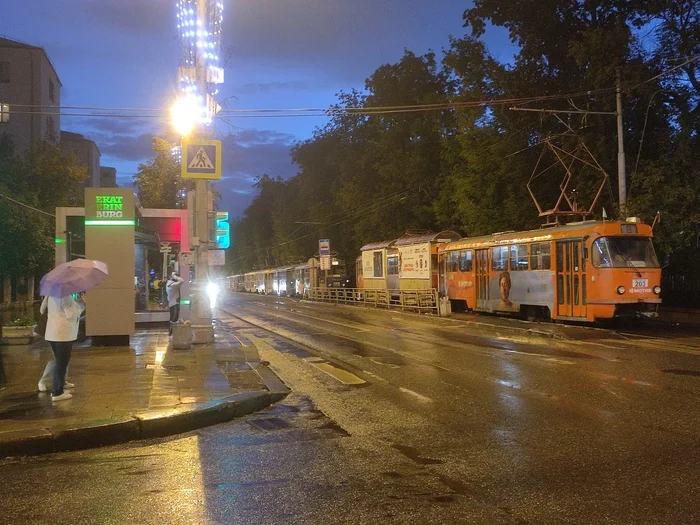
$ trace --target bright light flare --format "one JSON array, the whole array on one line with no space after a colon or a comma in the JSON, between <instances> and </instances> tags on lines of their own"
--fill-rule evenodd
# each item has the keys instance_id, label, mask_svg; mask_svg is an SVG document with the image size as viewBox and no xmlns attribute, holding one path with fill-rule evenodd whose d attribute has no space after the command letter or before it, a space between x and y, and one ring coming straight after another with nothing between
<instances>
[{"instance_id":1,"label":"bright light flare","mask_svg":"<svg viewBox=\"0 0 700 525\"><path fill-rule=\"evenodd\" d=\"M171 114L172 124L174 128L181 136L186 137L192 132L202 113L202 109L194 97L181 97L175 102L171 108Z\"/></svg>"},{"instance_id":2,"label":"bright light flare","mask_svg":"<svg viewBox=\"0 0 700 525\"><path fill-rule=\"evenodd\" d=\"M210 281L207 285L206 289L209 297L210 303L210 308L215 308L216 304L217 297L219 290L219 286L215 283Z\"/></svg>"}]
</instances>

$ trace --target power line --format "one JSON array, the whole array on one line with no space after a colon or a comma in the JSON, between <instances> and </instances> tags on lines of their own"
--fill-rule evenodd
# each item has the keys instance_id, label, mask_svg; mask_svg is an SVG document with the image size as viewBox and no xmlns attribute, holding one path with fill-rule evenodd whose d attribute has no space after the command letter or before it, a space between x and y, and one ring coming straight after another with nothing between
<instances>
[{"instance_id":1,"label":"power line","mask_svg":"<svg viewBox=\"0 0 700 525\"><path fill-rule=\"evenodd\" d=\"M4 198L14 203L39 213L55 218L55 215L49 213L39 209L33 207L16 200L6 195L0 193L0 197Z\"/></svg>"}]
</instances>

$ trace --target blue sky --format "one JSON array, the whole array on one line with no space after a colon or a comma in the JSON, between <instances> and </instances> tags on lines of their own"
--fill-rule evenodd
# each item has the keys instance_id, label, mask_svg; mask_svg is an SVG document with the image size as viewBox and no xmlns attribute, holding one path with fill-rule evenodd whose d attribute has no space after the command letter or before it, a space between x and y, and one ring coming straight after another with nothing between
<instances>
[{"instance_id":1,"label":"blue sky","mask_svg":"<svg viewBox=\"0 0 700 525\"><path fill-rule=\"evenodd\" d=\"M335 103L338 91L363 88L365 79L381 65L398 61L406 48L419 55L431 49L437 52L447 46L449 36L463 36L462 15L472 2L459 0L224 0L223 44L228 56L220 98L228 109L327 107ZM62 105L114 108L168 108L175 94L175 83L180 51L176 27L175 0L4 0L0 25L0 35L46 48L62 82ZM221 208L235 216L240 215L253 198L252 184L262 173L287 178L297 173L289 155L291 146L312 136L314 128L326 124L324 117L270 118L226 117L229 123L217 122L217 138L223 139L223 180L217 184L223 196ZM61 129L81 133L96 142L102 154L101 165L116 166L120 185L130 185L139 163L152 157L151 140L154 135L166 136L170 133L167 118L62 117ZM503 60L509 60L514 48L507 42L505 31L490 31L490 51Z\"/></svg>"}]
</instances>

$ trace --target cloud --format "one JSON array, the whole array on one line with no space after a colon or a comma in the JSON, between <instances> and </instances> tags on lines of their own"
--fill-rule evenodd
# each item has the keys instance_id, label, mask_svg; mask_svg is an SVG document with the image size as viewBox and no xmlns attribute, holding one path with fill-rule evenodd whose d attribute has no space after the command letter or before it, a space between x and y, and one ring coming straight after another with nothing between
<instances>
[{"instance_id":1,"label":"cloud","mask_svg":"<svg viewBox=\"0 0 700 525\"><path fill-rule=\"evenodd\" d=\"M175 33L175 3L171 0L120 0L116 1L94 0L81 0L83 13L107 26L118 28L123 28L138 34L156 33L166 31Z\"/></svg>"},{"instance_id":2,"label":"cloud","mask_svg":"<svg viewBox=\"0 0 700 525\"><path fill-rule=\"evenodd\" d=\"M222 195L222 203L221 208L227 210L234 215L241 215L255 196L255 190L253 186L258 178L265 174L274 178L279 177L286 180L293 176L297 173L297 168L291 161L291 148L297 139L292 135L269 130L260 130L246 129L237 131L222 139L222 180L216 184Z\"/></svg>"},{"instance_id":3,"label":"cloud","mask_svg":"<svg viewBox=\"0 0 700 525\"><path fill-rule=\"evenodd\" d=\"M317 89L316 87L312 87L309 82L303 81L291 81L287 82L248 83L244 84L235 88L234 91L240 94L266 94L281 91L303 91Z\"/></svg>"},{"instance_id":4,"label":"cloud","mask_svg":"<svg viewBox=\"0 0 700 525\"><path fill-rule=\"evenodd\" d=\"M448 44L448 34L462 31L462 13L467 6L453 0L357 0L350 2L344 0L257 0L253 2L237 2L225 12L223 33L225 44L229 46L236 60L269 60L277 63L300 64L316 69L321 69L338 78L364 78L384 62L397 60L405 47L419 46L417 53Z\"/></svg>"},{"instance_id":5,"label":"cloud","mask_svg":"<svg viewBox=\"0 0 700 525\"><path fill-rule=\"evenodd\" d=\"M89 139L95 142L103 158L107 157L113 162L143 162L153 156L152 143L154 136L165 136L168 132L167 126L160 121L147 119L108 117L92 117L79 119L62 124L62 128L67 131L75 130Z\"/></svg>"}]
</instances>

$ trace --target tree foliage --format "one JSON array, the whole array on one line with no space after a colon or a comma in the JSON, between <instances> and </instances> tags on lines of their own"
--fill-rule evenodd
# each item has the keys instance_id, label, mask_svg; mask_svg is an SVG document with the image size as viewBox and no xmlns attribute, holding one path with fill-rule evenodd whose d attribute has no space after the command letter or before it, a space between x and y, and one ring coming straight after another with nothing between
<instances>
[{"instance_id":1,"label":"tree foliage","mask_svg":"<svg viewBox=\"0 0 700 525\"><path fill-rule=\"evenodd\" d=\"M454 229L469 235L534 227L544 223L528 193L528 184L536 174L531 186L546 210L557 197L564 168L546 144L580 156L573 165L575 197L583 207L594 198L604 177L597 164L608 176L594 214L618 215L617 124L613 113L616 109L615 88L619 74L623 94L624 144L627 162L627 213L651 221L658 210L664 219L654 232L663 255L690 243L700 216L700 60L700 0L605 0L476 0L462 17L468 34L452 40L440 59L432 51L420 57L407 50L399 62L380 66L366 81L364 91L340 92L336 106L329 109L330 122L291 152L299 174L287 181L264 176L257 184L258 195L235 228L236 254L231 270L238 271L302 260L316 252L318 238L330 237L332 248L350 265L364 243L397 237L409 229ZM512 61L501 61L490 54L482 39L490 26L505 27L517 50ZM560 114L511 110L516 109L571 110Z\"/></svg>"},{"instance_id":2,"label":"tree foliage","mask_svg":"<svg viewBox=\"0 0 700 525\"><path fill-rule=\"evenodd\" d=\"M0 193L8 198L0 197L0 276L21 276L44 272L52 266L53 258L55 220L52 216L56 207L82 205L84 182L87 176L87 169L79 164L75 153L64 153L56 146L45 143L38 144L21 157L15 155L11 139L4 134L0 138Z\"/></svg>"},{"instance_id":3,"label":"tree foliage","mask_svg":"<svg viewBox=\"0 0 700 525\"><path fill-rule=\"evenodd\" d=\"M186 187L185 181L181 178L180 165L172 153L172 145L169 141L154 136L153 143L154 158L147 162L138 166L138 171L133 178L134 182L137 186L140 203L143 207L172 209L185 207L184 194Z\"/></svg>"}]
</instances>

